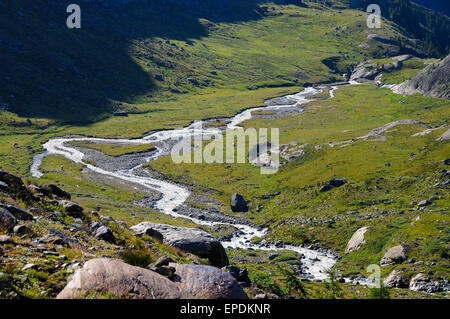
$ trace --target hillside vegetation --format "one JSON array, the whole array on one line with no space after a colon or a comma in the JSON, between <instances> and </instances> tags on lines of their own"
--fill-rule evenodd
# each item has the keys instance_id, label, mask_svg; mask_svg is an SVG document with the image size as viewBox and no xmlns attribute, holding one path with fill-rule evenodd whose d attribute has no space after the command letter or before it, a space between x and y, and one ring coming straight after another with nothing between
<instances>
[{"instance_id":1,"label":"hillside vegetation","mask_svg":"<svg viewBox=\"0 0 450 319\"><path fill-rule=\"evenodd\" d=\"M350 10L345 1L316 2L279 0L268 2L263 0L201 1L150 0L140 1L91 1L82 3L82 29L67 29L65 22L67 17L66 8L70 1L37 0L32 2L4 0L0 8L0 28L1 72L4 84L0 89L0 103L2 108L26 117L42 117L70 123L82 123L93 122L107 118L115 111L139 112L135 105L174 97L178 94L195 92L202 88L237 87L251 89L266 87L299 85L341 79L340 74L334 74L321 62L337 55L347 62L341 71L365 57L380 53L380 47L362 50L357 46L363 42L367 34L365 24L366 14ZM442 20L436 20L437 27L430 28L446 36L448 30L439 28ZM414 33L415 25L407 25L407 30ZM385 26L382 31L390 36L389 27ZM445 44L445 36L439 40Z\"/></svg>"},{"instance_id":2,"label":"hillside vegetation","mask_svg":"<svg viewBox=\"0 0 450 319\"><path fill-rule=\"evenodd\" d=\"M398 96L382 85L403 82L449 51L449 17L402 0L369 2L381 4L383 17L382 29L367 29L366 1L222 0L94 0L82 2L82 28L70 30L65 26L67 1L0 0L0 138L0 169L23 177L28 190L36 196L33 200L24 199L0 183L0 203L14 205L37 217L23 223L31 232L22 236L14 233L0 250L4 257L0 263L0 297L55 297L74 270L68 266L99 257L114 257L144 267L161 256L168 256L180 263L209 263L203 258L192 257L149 237L138 237L128 228L144 221L191 228L196 226L218 237L233 234L232 226L215 227L197 226L189 219L173 218L151 207L161 194L141 186L96 173L59 155L45 156L39 169L44 175L39 179L30 176L32 157L44 151L42 144L54 137L67 135L125 139L138 138L151 131L179 128L201 119L230 117L244 109L264 105L265 99L296 93L306 87L344 82L361 61L381 69L401 54L416 55L382 73L379 83L341 86L331 97L328 85L304 107L305 112L281 116L270 110L255 111L253 119L243 122L244 128L279 128L281 144L298 155L286 160L275 175L262 175L252 164L175 164L167 154L139 168L139 174L186 185L192 193L185 206L208 212L213 205L218 212L269 229L265 238L253 238L254 243L285 244L332 250L339 258L332 273L355 280L368 275L367 265L380 263L388 249L402 244L406 255L402 262L381 267L383 279L397 269L408 282L419 273L445 287L449 287L450 199L448 188L450 182L448 130L450 115L449 100L418 95ZM373 298L374 291L353 283L308 282L301 272L301 255L291 251L281 251L274 257L271 251L226 249L231 264L248 270L252 285L245 289L250 297L262 292L284 297L305 297L300 288L292 292L292 283L307 289L309 298ZM93 154L86 163L96 165L95 160L104 156L114 160L108 169L136 153L155 151L154 145L124 145L73 141L72 145ZM42 237L48 235L51 227L86 244L81 247L61 247L50 242L50 255L36 250ZM57 195L45 193L51 183L64 188L85 211L78 217L70 216ZM118 240L113 244L93 239L89 224L96 221L104 222ZM393 289L390 297L448 298L448 291L435 294ZM360 228L368 226L364 242L357 250L346 252L348 240ZM248 213L232 212L229 197L238 192L248 201ZM343 181L343 186L326 188L334 177ZM209 125L218 126L227 121L221 119ZM305 279L301 286L293 278Z\"/></svg>"}]
</instances>

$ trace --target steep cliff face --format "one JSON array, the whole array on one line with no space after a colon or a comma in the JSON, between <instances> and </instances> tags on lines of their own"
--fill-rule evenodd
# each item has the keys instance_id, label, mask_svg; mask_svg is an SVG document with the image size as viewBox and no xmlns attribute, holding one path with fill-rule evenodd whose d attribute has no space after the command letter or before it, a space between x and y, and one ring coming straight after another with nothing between
<instances>
[{"instance_id":1,"label":"steep cliff face","mask_svg":"<svg viewBox=\"0 0 450 319\"><path fill-rule=\"evenodd\" d=\"M399 94L408 95L420 93L426 96L450 99L450 54L446 58L439 62L428 65L426 68L416 74L413 78L402 83L393 88L394 92Z\"/></svg>"}]
</instances>

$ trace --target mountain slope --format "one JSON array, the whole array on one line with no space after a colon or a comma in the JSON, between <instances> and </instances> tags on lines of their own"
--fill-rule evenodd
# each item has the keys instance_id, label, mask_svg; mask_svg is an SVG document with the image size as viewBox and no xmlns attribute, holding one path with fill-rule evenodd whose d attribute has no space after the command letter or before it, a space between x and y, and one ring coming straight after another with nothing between
<instances>
[{"instance_id":1,"label":"mountain slope","mask_svg":"<svg viewBox=\"0 0 450 319\"><path fill-rule=\"evenodd\" d=\"M450 54L446 58L439 62L430 64L426 68L419 72L410 80L405 81L394 88L394 92L405 95L408 95L416 93L420 93L426 96L450 99Z\"/></svg>"},{"instance_id":2,"label":"mountain slope","mask_svg":"<svg viewBox=\"0 0 450 319\"><path fill-rule=\"evenodd\" d=\"M135 104L153 96L166 98L181 93L194 92L200 87L218 87L239 85L253 89L268 86L300 85L315 82L341 80L322 64L322 60L337 56L344 60L343 67L333 69L340 72L363 58L379 54L384 50L376 47L362 50L356 46L362 42L366 32L364 15L347 9L344 1L329 1L339 9L332 9L319 3L282 0L269 2L262 0L195 1L155 0L131 1L111 0L98 0L81 3L82 29L70 29L66 27L66 7L71 1L36 0L31 3L24 1L2 0L0 7L0 76L4 84L0 88L0 104L2 108L26 117L44 117L72 123L88 123L104 119L116 111L137 112ZM392 29L386 33L396 34ZM394 38L402 37L397 33Z\"/></svg>"}]
</instances>

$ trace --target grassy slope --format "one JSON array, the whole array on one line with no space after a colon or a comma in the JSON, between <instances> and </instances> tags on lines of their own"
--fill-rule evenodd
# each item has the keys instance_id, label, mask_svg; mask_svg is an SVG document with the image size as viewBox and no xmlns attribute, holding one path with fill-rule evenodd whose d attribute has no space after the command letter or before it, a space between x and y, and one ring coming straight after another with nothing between
<instances>
[{"instance_id":1,"label":"grassy slope","mask_svg":"<svg viewBox=\"0 0 450 319\"><path fill-rule=\"evenodd\" d=\"M333 73L322 63L323 59L339 56L348 57L339 63L345 66L378 54L359 49L357 45L366 41L365 20L365 14L351 10L333 11L319 7L303 8L273 4L275 12L263 17L231 21L199 20L200 32L191 38L164 34L148 36L126 41L126 56L132 60L124 76L119 71L112 75L120 83L128 82L136 74L149 82L140 92L124 90L123 94L105 95L122 104L119 108L133 113L126 117L105 117L111 109L94 110L94 118L104 120L84 125L64 125L54 119L20 117L12 113L2 112L0 118L0 167L26 176L33 155L42 151L40 144L53 136L71 134L108 137L138 137L150 130L178 127L187 124L193 119L232 115L244 108L261 105L264 99L297 91L305 83L337 80L341 77ZM449 153L447 144L434 143L435 137L443 131L436 131L430 135L412 139L406 138L419 127L400 128L385 142L357 142L345 148L326 148L319 152L309 152L305 158L290 163L274 176L261 176L258 169L247 165L172 165L167 157L150 165L174 180L210 187L219 191L217 198L227 204L231 193L238 191L251 200L251 210L247 217L257 223L271 225L270 238L299 244L319 240L321 244L341 252L354 230L369 223L374 229L369 233L365 249L341 259L337 267L347 274L363 271L368 261L377 262L385 248L403 240L412 243L414 236L425 238L427 251L413 246L410 255L427 261L436 260L438 264L434 271L439 275L445 274L449 260L439 257L443 245L430 239L448 234L448 194L438 190L443 199L436 201L436 205L422 212L423 218L412 227L410 221L417 216L415 211L409 212L409 202L430 197L434 191L430 186L442 169L441 160ZM367 133L370 129L400 118L416 118L438 126L448 119L448 103L441 100L413 97L401 98L383 89L362 86L339 89L334 100L314 102L306 113L292 118L250 121L245 125L255 127L281 127L282 144L294 140L314 144L347 139ZM185 221L174 221L159 213L129 203L146 195L113 184L85 181L80 167L56 155L44 159L42 168L45 173L42 182L57 182L69 191L88 209L102 208L101 213L133 223L146 220L193 226ZM357 210L362 214L376 211L375 207L390 211L387 216L369 221L351 218L323 225L302 225L301 217L316 217L327 221L349 210ZM350 180L348 185L325 194L317 194L318 184L335 175L344 176ZM269 200L257 199L265 193L274 193L280 190L281 195ZM381 33L393 34L392 28L384 23ZM164 81L152 81L154 74L163 75ZM121 51L119 60L108 56L113 65L123 58ZM195 86L188 79L193 76L201 85ZM414 161L407 161L410 153L418 154ZM398 185L400 175L408 177ZM254 209L259 203L263 208L258 212ZM336 27L349 26L345 31ZM391 167L383 166L390 161Z\"/></svg>"},{"instance_id":2,"label":"grassy slope","mask_svg":"<svg viewBox=\"0 0 450 319\"><path fill-rule=\"evenodd\" d=\"M164 82L159 82L149 91L142 94L128 94L127 98L111 97L122 104L118 107L133 113L126 117L111 117L91 124L75 125L65 125L52 119L18 117L12 113L1 112L0 145L1 165L7 170L26 175L32 155L42 151L40 144L54 135L79 134L109 137L138 137L151 130L181 126L195 119L232 115L245 108L260 105L265 98L295 92L303 83L339 80L340 76L333 73L321 61L336 56L346 57L342 64L350 64L379 53L377 46L372 46L374 51L360 49L357 45L366 41L365 14L354 10L330 10L310 2L310 8L273 4L276 10L264 16L259 15L255 18L230 22L223 21L207 23L200 19L201 36L190 38L175 36L166 43L166 37L149 36L127 42L127 53L141 71L149 77L158 74L163 76ZM55 108L66 114L84 114L69 110L64 103ZM390 25L385 23L381 32L388 34L395 34ZM198 79L200 86L194 85L188 81L189 76ZM335 28L347 26L346 30ZM58 84L58 80L47 82ZM118 57L114 63L121 63ZM84 108L78 105L80 112ZM278 87L288 85L292 87Z\"/></svg>"},{"instance_id":3,"label":"grassy slope","mask_svg":"<svg viewBox=\"0 0 450 319\"><path fill-rule=\"evenodd\" d=\"M251 209L247 216L256 223L270 225L269 238L297 244L318 240L322 246L331 247L341 254L354 231L360 227L369 225L373 228L367 235L367 243L361 251L348 255L338 262L337 268L347 274L362 273L369 263L378 263L387 248L399 243L407 244L411 248L408 257L429 262L436 261L438 265L430 268L436 276L445 276L450 263L442 252L448 249L448 237L450 220L448 215L450 198L445 188L434 187L437 181L446 181L441 172L445 168L441 161L447 157L450 151L449 143L434 141L446 129L439 129L427 135L416 137L409 137L425 128L415 125L399 126L387 133L387 141L358 141L346 147L326 147L319 151L314 151L312 146L332 141L341 141L364 135L372 129L396 120L409 118L423 121L431 126L448 125L449 111L449 101L418 96L404 97L393 94L388 90L365 85L342 88L335 93L337 98L309 103L307 112L298 116L272 120L253 120L246 122L246 127L280 127L282 144L294 141L311 144L305 157L289 163L274 175L260 175L258 169L246 164L190 164L174 165L167 156L149 164L152 168L165 174L171 179L219 190L217 198L227 205L231 194L238 191L251 201ZM346 177L350 182L345 186L325 193L319 193L320 184L334 176ZM418 212L414 203L436 196L435 205ZM279 191L280 195L266 201L260 197L266 193L272 194ZM361 219L345 213L349 211L357 211ZM379 216L367 219L365 215L370 213ZM314 218L314 222L308 222L306 218ZM422 219L413 222L419 214ZM386 215L379 215L380 211L386 211ZM416 271L425 268L416 266Z\"/></svg>"}]
</instances>

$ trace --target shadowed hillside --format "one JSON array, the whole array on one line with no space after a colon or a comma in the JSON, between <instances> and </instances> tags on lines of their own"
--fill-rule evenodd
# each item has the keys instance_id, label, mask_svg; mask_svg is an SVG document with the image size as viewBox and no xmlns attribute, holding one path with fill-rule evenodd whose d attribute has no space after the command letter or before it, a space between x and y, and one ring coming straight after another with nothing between
<instances>
[{"instance_id":1,"label":"shadowed hillside","mask_svg":"<svg viewBox=\"0 0 450 319\"><path fill-rule=\"evenodd\" d=\"M115 107L111 100L123 101L133 96L151 92L155 87L151 72L145 72L133 59L129 51L130 42L134 39L146 39L157 37L187 41L208 35L207 27L199 22L199 18L205 18L213 22L236 22L262 18L263 14L258 4L264 2L256 0L236 1L93 1L81 3L82 17L82 29L70 29L66 28L66 6L74 1L60 1L39 0L31 2L23 1L1 0L0 5L0 53L2 57L0 64L2 83L0 90L0 102L2 108L15 112L22 116L34 117L39 116L73 122L88 122L98 120L107 112L111 112ZM151 49L159 50L151 43L146 50L151 59ZM166 61L157 61L168 68L174 67ZM288 3L292 1L275 1L275 3Z\"/></svg>"}]
</instances>

